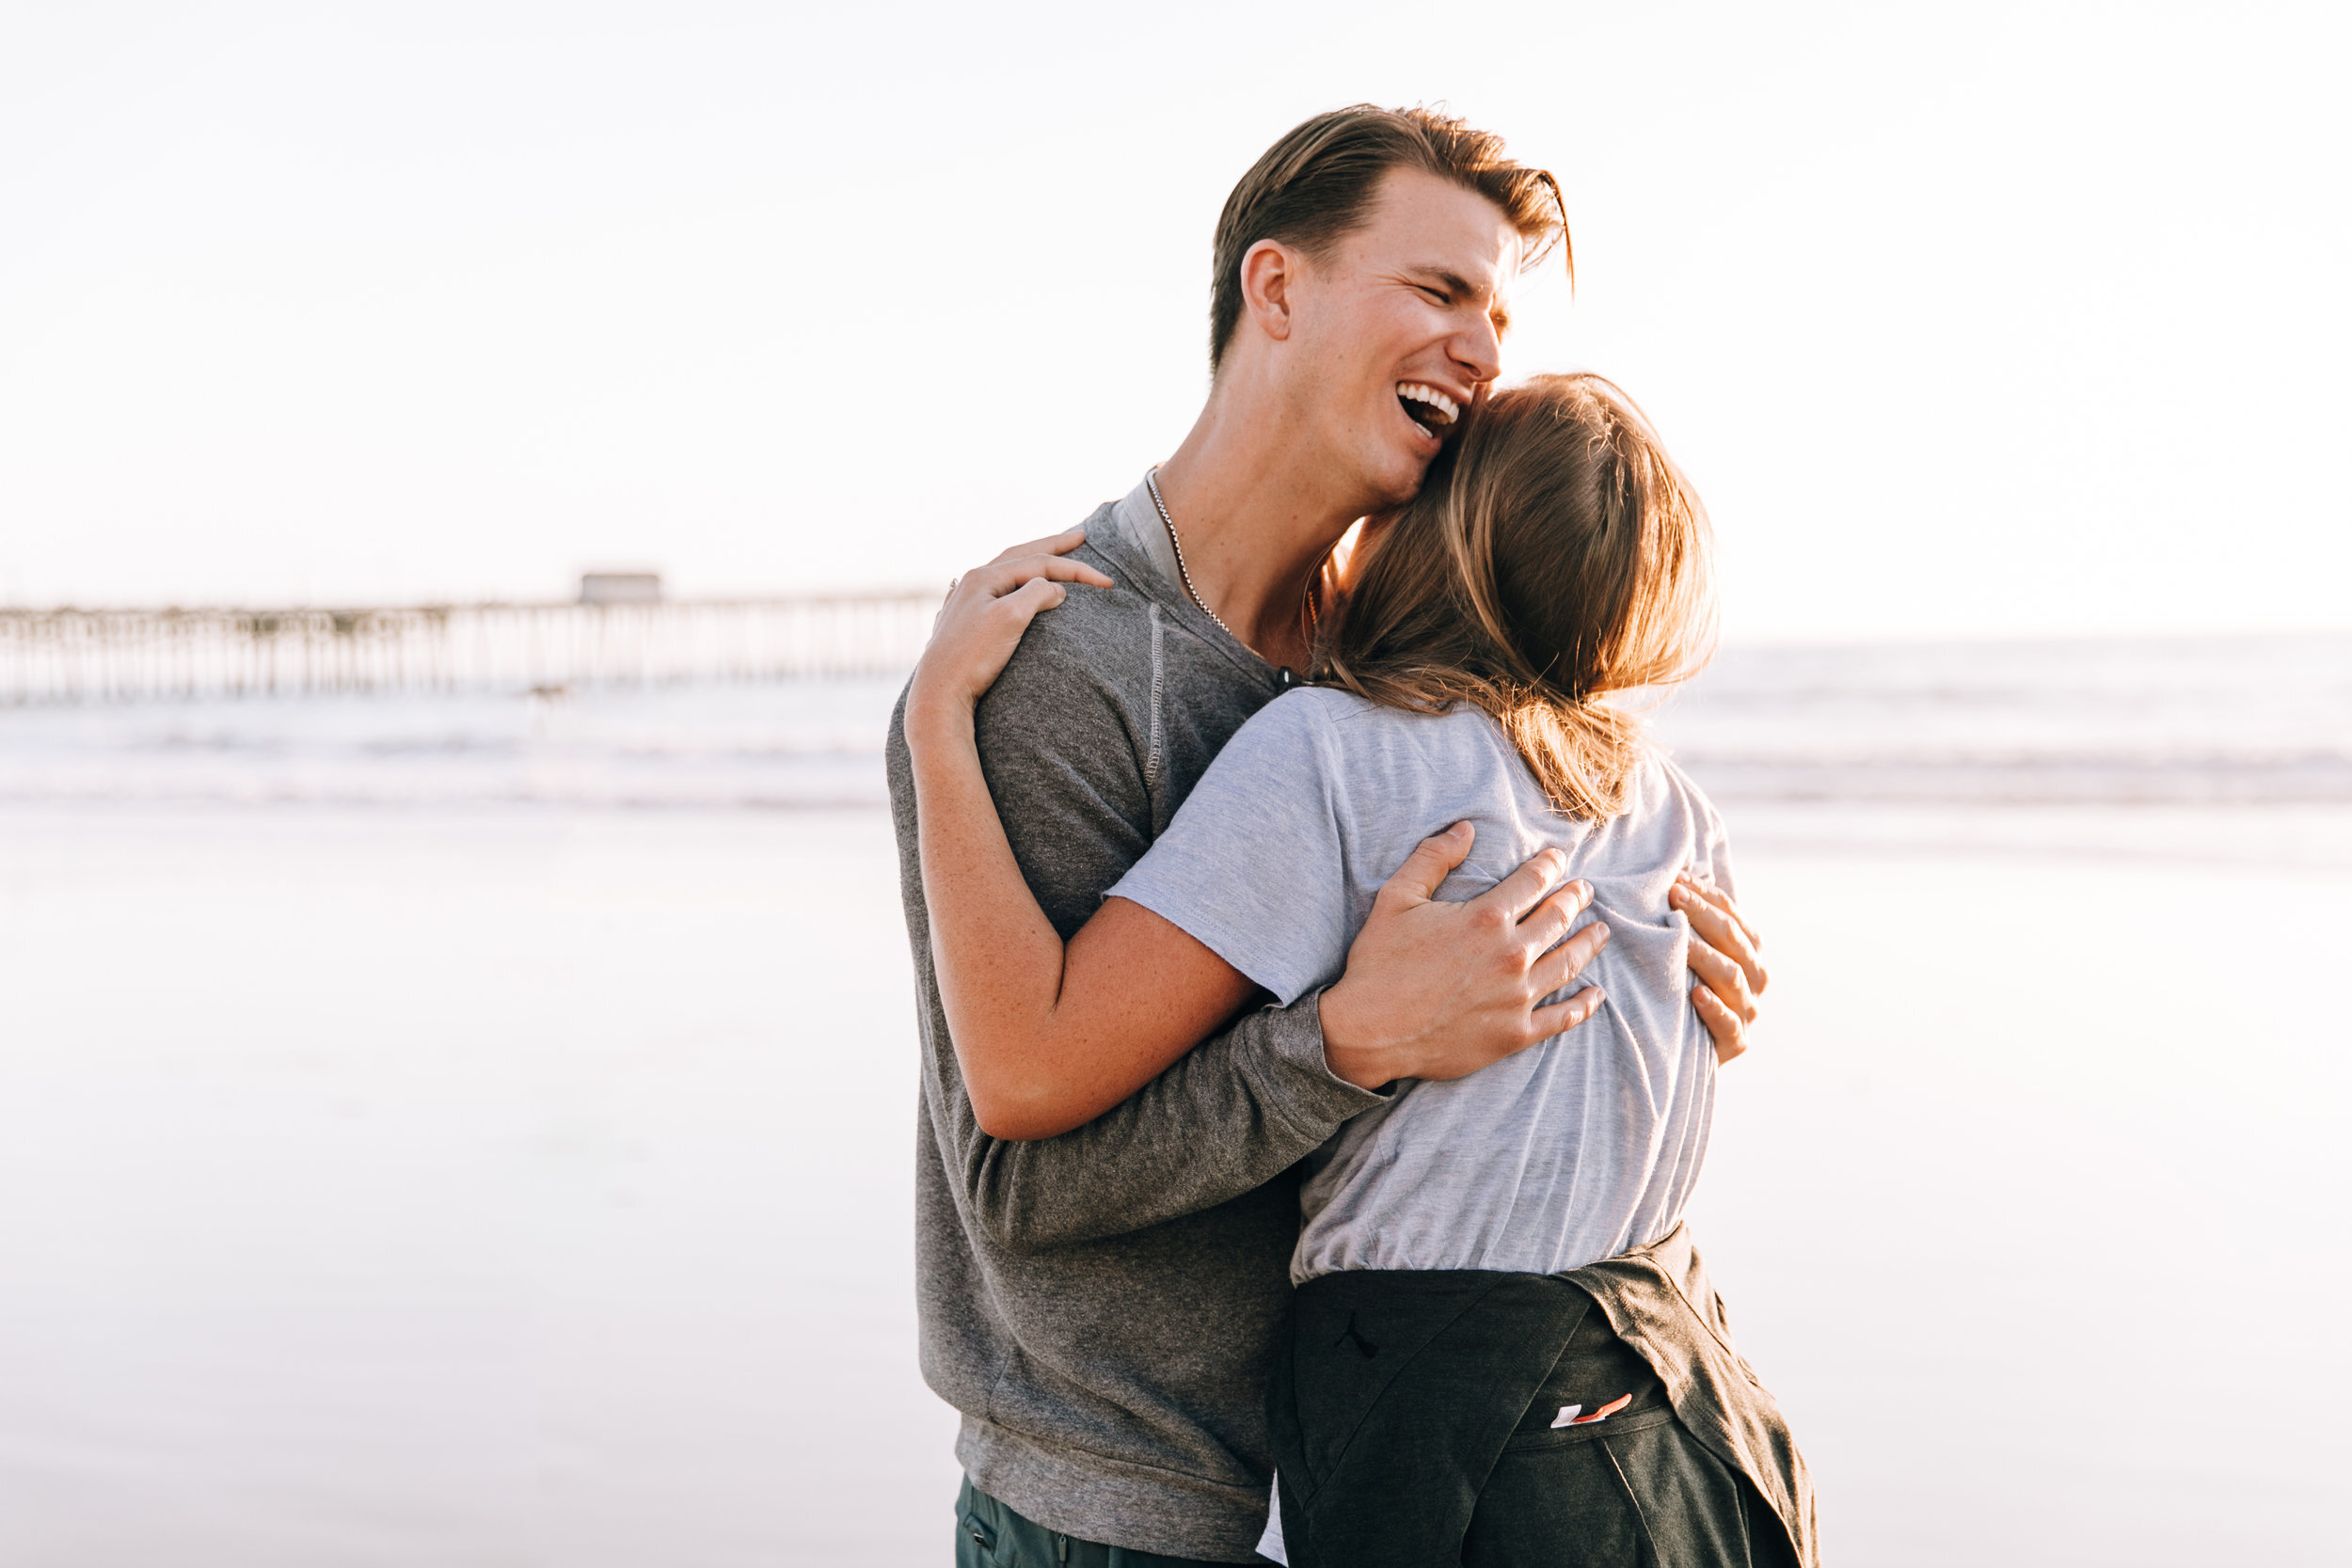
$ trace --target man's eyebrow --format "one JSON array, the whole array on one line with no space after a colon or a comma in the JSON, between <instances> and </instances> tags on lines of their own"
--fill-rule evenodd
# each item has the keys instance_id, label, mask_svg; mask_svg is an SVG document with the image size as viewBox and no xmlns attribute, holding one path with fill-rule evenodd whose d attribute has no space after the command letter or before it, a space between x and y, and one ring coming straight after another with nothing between
<instances>
[{"instance_id":1,"label":"man's eyebrow","mask_svg":"<svg viewBox=\"0 0 2352 1568\"><path fill-rule=\"evenodd\" d=\"M1486 293L1486 290L1454 270L1438 265L1410 265L1405 271L1406 277L1435 285L1454 295ZM1502 336L1510 330L1510 306L1506 306L1501 293L1497 293L1492 304L1486 307L1486 319L1494 323L1494 335Z\"/></svg>"},{"instance_id":2,"label":"man's eyebrow","mask_svg":"<svg viewBox=\"0 0 2352 1568\"><path fill-rule=\"evenodd\" d=\"M1448 268L1431 265L1417 265L1406 269L1409 273L1438 285L1453 295L1474 295L1485 291ZM1487 311L1499 336L1507 332L1511 320L1508 309L1498 295Z\"/></svg>"},{"instance_id":3,"label":"man's eyebrow","mask_svg":"<svg viewBox=\"0 0 2352 1568\"><path fill-rule=\"evenodd\" d=\"M1475 294L1481 291L1458 274L1440 266L1420 265L1407 269L1424 279L1435 282L1448 292L1458 294Z\"/></svg>"}]
</instances>

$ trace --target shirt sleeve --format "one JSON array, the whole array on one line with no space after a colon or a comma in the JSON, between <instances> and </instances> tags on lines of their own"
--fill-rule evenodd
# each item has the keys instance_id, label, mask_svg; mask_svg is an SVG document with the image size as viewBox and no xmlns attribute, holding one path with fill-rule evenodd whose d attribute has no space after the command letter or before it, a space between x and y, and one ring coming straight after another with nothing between
<instances>
[{"instance_id":1,"label":"shirt sleeve","mask_svg":"<svg viewBox=\"0 0 2352 1568\"><path fill-rule=\"evenodd\" d=\"M1346 836L1338 784L1337 745L1325 693L1306 689L1283 695L1252 717L1221 752L1151 850L1108 891L1151 910L1196 938L1285 1005L1340 976L1352 937Z\"/></svg>"},{"instance_id":2,"label":"shirt sleeve","mask_svg":"<svg viewBox=\"0 0 2352 1568\"><path fill-rule=\"evenodd\" d=\"M1255 1009L1185 1055L1131 1098L1085 1126L1054 1138L1025 1142L994 1139L978 1129L949 1038L930 958L921 884L912 776L903 740L903 702L894 716L886 752L926 1053L925 1113L947 1173L976 1227L1004 1248L1025 1253L1136 1231L1230 1201L1273 1180L1328 1138L1342 1122L1382 1099L1336 1078L1326 1065L1317 992L1282 1006ZM982 760L1025 877L1065 937L1099 901L1098 893L1143 853L1150 814L1132 736L1080 650L1060 650L1035 627L980 708L977 733Z\"/></svg>"}]
</instances>

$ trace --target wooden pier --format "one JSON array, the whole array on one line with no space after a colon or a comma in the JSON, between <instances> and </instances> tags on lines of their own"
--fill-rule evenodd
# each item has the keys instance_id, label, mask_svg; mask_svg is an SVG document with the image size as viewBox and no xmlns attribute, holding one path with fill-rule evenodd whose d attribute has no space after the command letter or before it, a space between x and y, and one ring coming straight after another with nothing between
<instances>
[{"instance_id":1,"label":"wooden pier","mask_svg":"<svg viewBox=\"0 0 2352 1568\"><path fill-rule=\"evenodd\" d=\"M516 690L876 673L910 669L928 636L940 595L912 592L787 598L589 603L508 603L338 609L0 609L0 706L241 696L390 691Z\"/></svg>"}]
</instances>

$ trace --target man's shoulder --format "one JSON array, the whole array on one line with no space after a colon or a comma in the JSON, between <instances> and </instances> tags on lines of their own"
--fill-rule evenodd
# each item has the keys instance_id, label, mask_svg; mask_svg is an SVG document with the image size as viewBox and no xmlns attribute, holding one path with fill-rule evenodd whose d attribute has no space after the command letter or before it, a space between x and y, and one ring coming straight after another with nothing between
<instances>
[{"instance_id":1,"label":"man's shoulder","mask_svg":"<svg viewBox=\"0 0 2352 1568\"><path fill-rule=\"evenodd\" d=\"M1089 546L1082 546L1071 556L1112 576L1116 586L1106 589L1080 583L1069 583L1062 604L1037 615L1026 628L999 682L1077 678L1087 685L1118 688L1139 682L1149 686L1152 601L1127 582L1118 565Z\"/></svg>"},{"instance_id":2,"label":"man's shoulder","mask_svg":"<svg viewBox=\"0 0 2352 1568\"><path fill-rule=\"evenodd\" d=\"M1127 649L1143 645L1148 687L1150 601L1133 587L1125 566L1088 543L1072 552L1070 557L1107 573L1119 586L1107 590L1076 583L1068 586L1063 604L1034 616L1004 669L981 702L985 711L990 698L1015 691L1036 691L1043 695L1073 696L1087 689L1109 691L1124 684ZM892 734L901 730L906 692L902 690L892 717ZM1107 503L1086 520L1089 526L1098 526L1110 508ZM998 703L997 707L1027 705Z\"/></svg>"},{"instance_id":3,"label":"man's shoulder","mask_svg":"<svg viewBox=\"0 0 2352 1568\"><path fill-rule=\"evenodd\" d=\"M1107 589L1070 583L1062 604L1035 615L998 677L980 702L977 717L984 753L994 754L1005 746L1054 753L1102 749L1114 736L1148 732L1153 697L1152 601L1134 587L1120 564L1087 544L1072 556L1110 575L1117 585Z\"/></svg>"}]
</instances>

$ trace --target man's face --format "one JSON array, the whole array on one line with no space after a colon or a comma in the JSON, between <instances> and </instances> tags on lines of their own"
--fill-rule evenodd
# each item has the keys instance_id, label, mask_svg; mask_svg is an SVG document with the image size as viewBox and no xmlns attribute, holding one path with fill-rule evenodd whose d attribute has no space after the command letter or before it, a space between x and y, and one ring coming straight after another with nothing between
<instances>
[{"instance_id":1,"label":"man's face","mask_svg":"<svg viewBox=\"0 0 2352 1568\"><path fill-rule=\"evenodd\" d=\"M1421 171L1399 169L1386 176L1369 222L1339 243L1320 263L1309 262L1294 295L1293 366L1300 379L1293 407L1312 426L1332 479L1356 484L1366 511L1403 504L1418 492L1426 467L1486 387L1497 377L1508 285L1517 275L1523 241L1502 211L1483 197Z\"/></svg>"}]
</instances>

